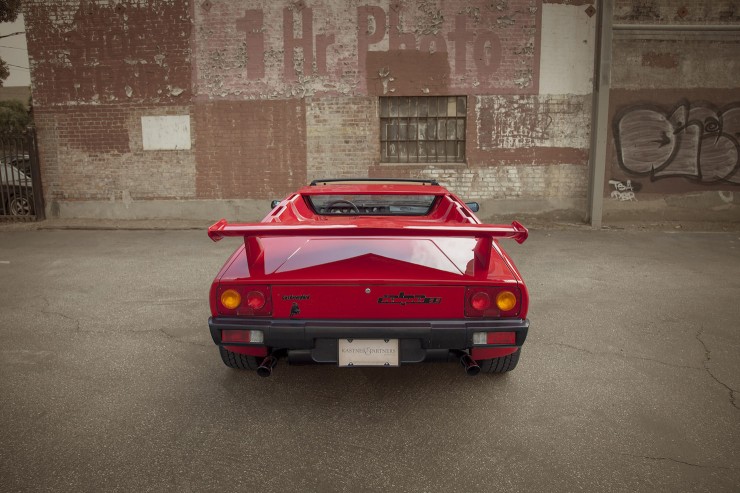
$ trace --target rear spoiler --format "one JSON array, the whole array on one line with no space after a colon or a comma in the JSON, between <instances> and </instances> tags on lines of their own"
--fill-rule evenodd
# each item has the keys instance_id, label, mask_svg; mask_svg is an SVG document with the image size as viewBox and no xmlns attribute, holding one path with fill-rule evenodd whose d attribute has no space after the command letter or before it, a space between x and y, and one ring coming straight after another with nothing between
<instances>
[{"instance_id":1,"label":"rear spoiler","mask_svg":"<svg viewBox=\"0 0 740 493\"><path fill-rule=\"evenodd\" d=\"M353 224L289 224L273 222L269 223L241 223L229 224L224 218L208 228L208 236L214 241L218 241L225 237L246 237L303 236L368 236L417 237L453 237L496 238L510 238L521 244L528 238L528 231L523 225L514 220L511 225L465 224L425 225L416 221L407 223L395 221L391 223Z\"/></svg>"},{"instance_id":2,"label":"rear spoiler","mask_svg":"<svg viewBox=\"0 0 740 493\"><path fill-rule=\"evenodd\" d=\"M348 236L359 237L380 236L403 237L470 237L478 239L474 250L475 261L474 276L486 275L489 269L493 238L510 238L521 244L528 238L528 230L516 220L511 225L463 224L428 225L417 222L400 222L353 224L289 224L273 222L267 223L243 223L229 224L224 218L208 228L208 236L215 242L225 237L244 237L247 260L250 269L255 273L264 274L264 251L260 237L292 236L320 236L327 237Z\"/></svg>"}]
</instances>

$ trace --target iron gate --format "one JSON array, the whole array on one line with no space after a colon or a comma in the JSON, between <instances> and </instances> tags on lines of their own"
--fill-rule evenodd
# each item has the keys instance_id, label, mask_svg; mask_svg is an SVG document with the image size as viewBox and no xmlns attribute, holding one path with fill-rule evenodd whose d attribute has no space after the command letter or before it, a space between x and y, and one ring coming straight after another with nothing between
<instances>
[{"instance_id":1,"label":"iron gate","mask_svg":"<svg viewBox=\"0 0 740 493\"><path fill-rule=\"evenodd\" d=\"M25 133L0 133L0 220L28 221L44 219L44 210L35 129L29 128Z\"/></svg>"}]
</instances>

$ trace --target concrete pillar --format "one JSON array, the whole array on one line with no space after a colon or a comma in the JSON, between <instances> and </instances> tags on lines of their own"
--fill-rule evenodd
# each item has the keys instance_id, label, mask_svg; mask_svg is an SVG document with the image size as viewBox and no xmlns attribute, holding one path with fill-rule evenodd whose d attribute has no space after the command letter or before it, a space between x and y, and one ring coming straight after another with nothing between
<instances>
[{"instance_id":1,"label":"concrete pillar","mask_svg":"<svg viewBox=\"0 0 740 493\"><path fill-rule=\"evenodd\" d=\"M599 17L597 26L594 71L594 81L591 144L589 155L589 201L586 220L594 228L600 228L602 223L604 192L604 186L608 138L608 119L612 56L612 34L613 0L598 0L597 7Z\"/></svg>"}]
</instances>

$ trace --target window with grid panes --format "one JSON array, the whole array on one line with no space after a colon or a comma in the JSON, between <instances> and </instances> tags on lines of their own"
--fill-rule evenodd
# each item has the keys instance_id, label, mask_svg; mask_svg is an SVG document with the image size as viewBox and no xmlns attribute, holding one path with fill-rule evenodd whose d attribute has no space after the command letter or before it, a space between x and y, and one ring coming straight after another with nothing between
<instances>
[{"instance_id":1,"label":"window with grid panes","mask_svg":"<svg viewBox=\"0 0 740 493\"><path fill-rule=\"evenodd\" d=\"M465 161L466 96L430 96L426 97L380 97L380 123L381 163L449 163Z\"/></svg>"}]
</instances>

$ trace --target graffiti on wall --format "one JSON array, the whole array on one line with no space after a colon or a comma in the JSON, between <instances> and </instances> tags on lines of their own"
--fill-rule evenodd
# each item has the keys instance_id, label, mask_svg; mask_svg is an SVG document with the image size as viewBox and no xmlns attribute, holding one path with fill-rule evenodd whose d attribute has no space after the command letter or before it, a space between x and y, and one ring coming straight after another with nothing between
<instances>
[{"instance_id":1,"label":"graffiti on wall","mask_svg":"<svg viewBox=\"0 0 740 493\"><path fill-rule=\"evenodd\" d=\"M640 189L639 183L633 184L631 180L627 180L624 182L617 180L609 180L609 184L614 187L610 195L612 199L619 201L637 201L635 192Z\"/></svg>"},{"instance_id":2,"label":"graffiti on wall","mask_svg":"<svg viewBox=\"0 0 740 493\"><path fill-rule=\"evenodd\" d=\"M653 105L639 105L630 107L617 114L613 123L615 143L619 165L627 172L636 175L649 175L652 180L673 177L684 177L706 184L720 182L740 184L740 101L719 109L706 102L682 102L670 112Z\"/></svg>"}]
</instances>

